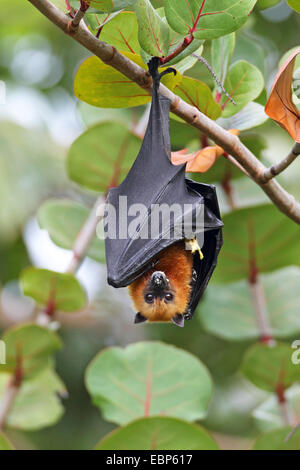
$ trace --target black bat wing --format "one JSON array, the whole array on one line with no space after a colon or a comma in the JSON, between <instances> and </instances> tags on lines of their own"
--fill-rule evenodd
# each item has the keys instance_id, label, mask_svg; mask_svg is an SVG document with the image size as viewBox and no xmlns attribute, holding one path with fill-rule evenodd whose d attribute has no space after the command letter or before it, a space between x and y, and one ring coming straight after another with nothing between
<instances>
[{"instance_id":1,"label":"black bat wing","mask_svg":"<svg viewBox=\"0 0 300 470\"><path fill-rule=\"evenodd\" d=\"M185 164L176 166L171 163L170 152L169 119L170 101L158 93L159 79L156 60L152 74L154 81L151 110L148 125L140 151L126 178L118 187L110 189L108 193L105 218L105 241L108 276L108 283L116 287L125 287L155 264L160 252L180 239L186 238L183 226L188 212L195 215L197 208L203 207L205 224L195 230L203 233L209 254L201 267L203 274L200 278L207 284L215 263L219 247L216 234L211 242L208 233L219 233L222 226L214 187L194 182L185 178ZM167 225L171 235L168 239L165 235L166 225L162 219L159 224L153 237L150 231L155 210L162 206L173 207L174 204L181 207L180 216L174 216ZM198 294L191 298L191 309L196 303ZM115 229L115 237L111 236L110 229ZM214 247L213 254L210 253L209 246ZM199 285L196 289L201 290Z\"/></svg>"}]
</instances>

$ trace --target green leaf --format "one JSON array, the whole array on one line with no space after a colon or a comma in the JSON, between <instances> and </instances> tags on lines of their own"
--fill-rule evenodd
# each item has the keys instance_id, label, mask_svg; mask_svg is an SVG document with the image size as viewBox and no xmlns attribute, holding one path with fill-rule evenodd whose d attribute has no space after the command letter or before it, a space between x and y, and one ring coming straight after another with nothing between
<instances>
[{"instance_id":1,"label":"green leaf","mask_svg":"<svg viewBox=\"0 0 300 470\"><path fill-rule=\"evenodd\" d=\"M7 329L2 338L6 346L6 365L1 365L0 372L14 372L19 361L21 358L21 361L24 378L30 377L49 365L53 353L60 349L62 345L60 339L53 331L34 324L27 324Z\"/></svg>"},{"instance_id":2,"label":"green leaf","mask_svg":"<svg viewBox=\"0 0 300 470\"><path fill-rule=\"evenodd\" d=\"M85 3L87 3L91 6L102 12L107 12L117 11L121 10L125 8L132 7L136 1L137 0L85 0Z\"/></svg>"},{"instance_id":3,"label":"green leaf","mask_svg":"<svg viewBox=\"0 0 300 470\"><path fill-rule=\"evenodd\" d=\"M74 94L81 100L94 106L106 108L119 108L137 106L150 102L151 98L149 94L135 83L110 66L105 64L97 57L93 56L85 60L79 68L75 77L74 86ZM172 90L181 81L181 77L178 72L177 75L169 74L162 78L162 83ZM139 55L128 52L122 52L125 56L146 70L147 68Z\"/></svg>"},{"instance_id":4,"label":"green leaf","mask_svg":"<svg viewBox=\"0 0 300 470\"><path fill-rule=\"evenodd\" d=\"M286 425L286 419L283 413L282 406L279 404L277 396L273 394L252 411L252 416L254 420L256 428L261 432L267 432L282 428ZM300 406L300 389L299 385L295 385L285 391L286 404L291 417L295 417L299 416ZM287 433L285 437L289 434Z\"/></svg>"},{"instance_id":5,"label":"green leaf","mask_svg":"<svg viewBox=\"0 0 300 470\"><path fill-rule=\"evenodd\" d=\"M139 26L138 35L140 45L149 55L160 57L167 55L169 48L169 31L168 27L163 20L155 10L151 4L150 0L137 0L135 4L135 10Z\"/></svg>"},{"instance_id":6,"label":"green leaf","mask_svg":"<svg viewBox=\"0 0 300 470\"><path fill-rule=\"evenodd\" d=\"M75 202L70 200L53 199L45 202L40 208L38 214L38 220L40 227L47 230L53 242L62 248L72 250L76 238L89 215L90 211L86 208ZM87 254L88 256L101 263L105 263L105 252L104 241L99 239L95 236L91 242Z\"/></svg>"},{"instance_id":7,"label":"green leaf","mask_svg":"<svg viewBox=\"0 0 300 470\"><path fill-rule=\"evenodd\" d=\"M169 66L177 64L176 68L180 73L184 73L181 70L183 59L193 61L193 65L198 59L190 55L195 52L199 55L203 54L202 53L204 40L195 39L182 51L174 58L168 61L167 64ZM164 9L159 9L158 11L161 15L166 24L169 29L169 42L170 40L169 46L168 55L175 51L183 42L186 36L179 34L172 29L168 24L166 19L164 15Z\"/></svg>"},{"instance_id":8,"label":"green leaf","mask_svg":"<svg viewBox=\"0 0 300 470\"><path fill-rule=\"evenodd\" d=\"M113 122L102 122L83 133L72 145L69 150L67 160L67 167L69 176L72 180L86 188L101 192L106 192L109 187L118 185L124 180L138 153L141 145L141 139L131 132L124 124Z\"/></svg>"},{"instance_id":9,"label":"green leaf","mask_svg":"<svg viewBox=\"0 0 300 470\"><path fill-rule=\"evenodd\" d=\"M68 312L83 309L87 301L85 292L77 279L73 275L66 273L61 273L43 269L39 269L34 267L30 267L25 269L21 275L21 284L24 294L33 298L38 304L47 306L50 301L53 305L53 309Z\"/></svg>"},{"instance_id":10,"label":"green leaf","mask_svg":"<svg viewBox=\"0 0 300 470\"><path fill-rule=\"evenodd\" d=\"M285 427L286 428L279 429L262 435L256 440L254 445L253 450L300 450L300 429L298 429L292 437L286 442L287 437L291 431L291 428Z\"/></svg>"},{"instance_id":11,"label":"green leaf","mask_svg":"<svg viewBox=\"0 0 300 470\"><path fill-rule=\"evenodd\" d=\"M64 409L59 396L64 396L66 392L65 386L55 372L50 369L46 369L32 379L23 382L17 395L11 411L8 416L7 425L13 428L28 431L36 430L53 425L60 419L64 412ZM0 401L11 377L6 374L0 374Z\"/></svg>"},{"instance_id":12,"label":"green leaf","mask_svg":"<svg viewBox=\"0 0 300 470\"><path fill-rule=\"evenodd\" d=\"M252 382L257 387L270 392L275 392L279 384L284 388L282 389L287 389L296 382L300 380L300 367L292 362L293 349L289 346L283 343L277 343L273 346L262 344L256 344L250 348L246 353L242 363L241 370L248 380Z\"/></svg>"},{"instance_id":13,"label":"green leaf","mask_svg":"<svg viewBox=\"0 0 300 470\"><path fill-rule=\"evenodd\" d=\"M255 312L254 303L249 283L245 279L231 284L219 285L214 285L209 288L204 299L199 306L200 318L205 330L222 338L229 340L243 340L255 338L259 338L261 334ZM300 269L292 266L287 268L267 274L261 275L260 280L264 289L266 304L266 308L272 335L277 338L282 338L291 336L300 332L300 299L298 295L298 287L300 284Z\"/></svg>"},{"instance_id":14,"label":"green leaf","mask_svg":"<svg viewBox=\"0 0 300 470\"><path fill-rule=\"evenodd\" d=\"M213 277L214 281L221 282L230 282L241 279L247 279L249 276L249 261L255 257L258 273L269 272L290 265L300 265L300 253L297 245L299 238L299 228L293 221L288 219L276 208L270 204L262 205L240 209L227 214L223 217L224 225L223 231L225 243L221 251L217 268Z\"/></svg>"},{"instance_id":15,"label":"green leaf","mask_svg":"<svg viewBox=\"0 0 300 470\"><path fill-rule=\"evenodd\" d=\"M212 67L218 78L223 85L225 80L229 66L231 62L232 57L235 46L235 32L230 34L216 39L212 41L211 51L212 61Z\"/></svg>"},{"instance_id":16,"label":"green leaf","mask_svg":"<svg viewBox=\"0 0 300 470\"><path fill-rule=\"evenodd\" d=\"M218 447L214 439L207 433L205 429L198 425L189 423L175 418L165 417L152 417L138 419L130 423L123 427L113 431L101 440L95 450L191 450L217 450Z\"/></svg>"},{"instance_id":17,"label":"green leaf","mask_svg":"<svg viewBox=\"0 0 300 470\"><path fill-rule=\"evenodd\" d=\"M293 9L297 12L300 13L300 5L299 0L287 0L287 4Z\"/></svg>"},{"instance_id":18,"label":"green leaf","mask_svg":"<svg viewBox=\"0 0 300 470\"><path fill-rule=\"evenodd\" d=\"M234 63L230 68L225 81L224 86L226 90L234 100L236 104L231 103L227 97L223 96L221 100L222 107L224 110L222 114L223 117L229 117L238 112L250 102L257 98L263 90L264 80L262 75L259 69L253 65L243 60Z\"/></svg>"},{"instance_id":19,"label":"green leaf","mask_svg":"<svg viewBox=\"0 0 300 470\"><path fill-rule=\"evenodd\" d=\"M181 81L179 85L176 86L175 93L181 98L188 103L196 107L200 111L212 119L216 119L220 116L221 112L221 107L216 103L214 99L211 91L209 87L204 83L200 81L193 78L184 76ZM172 113L171 117L175 119L180 119Z\"/></svg>"},{"instance_id":20,"label":"green leaf","mask_svg":"<svg viewBox=\"0 0 300 470\"><path fill-rule=\"evenodd\" d=\"M1 433L0 436L0 451L5 450L13 450L13 448L12 446L5 436Z\"/></svg>"},{"instance_id":21,"label":"green leaf","mask_svg":"<svg viewBox=\"0 0 300 470\"><path fill-rule=\"evenodd\" d=\"M141 342L128 346L124 349L115 347L104 350L91 363L86 374L86 385L95 405L100 408L105 419L112 422L123 425L139 417L163 414L185 419L189 421L201 419L206 415L208 403L212 392L212 383L206 367L193 355L177 348L158 342Z\"/></svg>"},{"instance_id":22,"label":"green leaf","mask_svg":"<svg viewBox=\"0 0 300 470\"><path fill-rule=\"evenodd\" d=\"M201 16L197 24L196 30L193 33L195 38L202 39L212 39L229 34L242 26L246 21L257 0L240 0L237 2L232 2L232 0L220 0L217 2L214 0L206 0L205 4L202 0L187 0L183 2L182 0L165 0L164 3L167 20L171 27L180 34L186 35L194 28L199 12Z\"/></svg>"},{"instance_id":23,"label":"green leaf","mask_svg":"<svg viewBox=\"0 0 300 470\"><path fill-rule=\"evenodd\" d=\"M140 48L138 37L138 25L136 15L132 12L124 11L111 19L107 20L107 15L90 15L99 19L95 23L93 30L94 34L106 18L106 21L99 36L100 40L104 41L115 47L119 50L139 54Z\"/></svg>"},{"instance_id":24,"label":"green leaf","mask_svg":"<svg viewBox=\"0 0 300 470\"><path fill-rule=\"evenodd\" d=\"M221 117L216 121L220 126L228 130L231 129L238 129L241 131L251 129L261 125L268 120L268 116L266 114L264 110L264 106L258 103L254 102L250 102L240 111L234 115L227 118Z\"/></svg>"}]
</instances>

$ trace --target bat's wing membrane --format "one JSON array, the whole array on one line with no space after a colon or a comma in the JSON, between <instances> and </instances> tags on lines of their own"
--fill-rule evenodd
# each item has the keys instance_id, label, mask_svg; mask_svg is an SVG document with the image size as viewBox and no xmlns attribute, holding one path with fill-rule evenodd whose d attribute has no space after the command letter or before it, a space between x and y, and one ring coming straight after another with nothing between
<instances>
[{"instance_id":1,"label":"bat's wing membrane","mask_svg":"<svg viewBox=\"0 0 300 470\"><path fill-rule=\"evenodd\" d=\"M189 226L186 219L192 220L190 230L204 236L204 257L196 284L197 293L192 295L190 308L194 310L215 267L217 256L222 244L221 229L222 225L214 186L197 183L185 178L185 164L176 166L171 163L170 155L169 117L170 101L158 93L159 77L156 66L153 75L154 81L151 110L147 130L139 153L125 180L117 187L108 191L105 221L105 236L108 282L115 287L124 287L152 266L161 251L180 239L188 238ZM202 213L200 218L203 222L195 225L194 219L198 212L201 207Z\"/></svg>"}]
</instances>

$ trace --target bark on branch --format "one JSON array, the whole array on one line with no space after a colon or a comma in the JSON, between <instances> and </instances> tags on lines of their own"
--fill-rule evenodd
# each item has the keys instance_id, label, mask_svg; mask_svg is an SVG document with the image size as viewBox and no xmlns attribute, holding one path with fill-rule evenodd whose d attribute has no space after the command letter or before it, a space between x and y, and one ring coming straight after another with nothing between
<instances>
[{"instance_id":1,"label":"bark on branch","mask_svg":"<svg viewBox=\"0 0 300 470\"><path fill-rule=\"evenodd\" d=\"M300 144L296 142L293 147L289 154L282 160L277 164L272 165L270 168L266 169L261 179L261 183L265 183L276 176L282 172L299 156L300 152Z\"/></svg>"},{"instance_id":2,"label":"bark on branch","mask_svg":"<svg viewBox=\"0 0 300 470\"><path fill-rule=\"evenodd\" d=\"M194 107L185 102L164 86L160 84L160 93L168 98L171 102L171 111L189 124L198 129L219 145L238 162L254 181L259 185L281 212L282 212L297 223L300 224L300 205L291 194L284 190L278 182L273 178L265 183L261 182L267 168L241 143L238 137L231 134L222 128ZM34 6L55 25L103 61L111 66L136 83L151 94L152 82L148 73L140 67L121 54L112 46L94 37L82 21L74 32L68 28L69 18L48 0L27 0Z\"/></svg>"}]
</instances>

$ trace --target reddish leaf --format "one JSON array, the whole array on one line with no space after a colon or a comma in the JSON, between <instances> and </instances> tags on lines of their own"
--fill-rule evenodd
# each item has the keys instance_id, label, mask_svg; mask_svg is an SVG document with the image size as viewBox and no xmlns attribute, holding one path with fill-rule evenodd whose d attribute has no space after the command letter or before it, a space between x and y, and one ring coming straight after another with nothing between
<instances>
[{"instance_id":1,"label":"reddish leaf","mask_svg":"<svg viewBox=\"0 0 300 470\"><path fill-rule=\"evenodd\" d=\"M300 52L300 46L294 52L287 60L280 69L275 79L271 93L265 108L265 112L269 117L277 122L280 126L286 130L295 141L300 143L300 115L299 111L292 100L292 82L294 66L296 57Z\"/></svg>"},{"instance_id":2,"label":"reddish leaf","mask_svg":"<svg viewBox=\"0 0 300 470\"><path fill-rule=\"evenodd\" d=\"M203 173L209 170L220 156L224 154L224 149L221 147L216 145L214 146L208 146L203 148L199 150L188 154L187 149L183 149L179 151L171 153L171 160L174 165L179 165L187 162L186 168L186 172L196 172ZM239 130L233 129L228 131L229 132L234 135L239 135Z\"/></svg>"}]
</instances>

